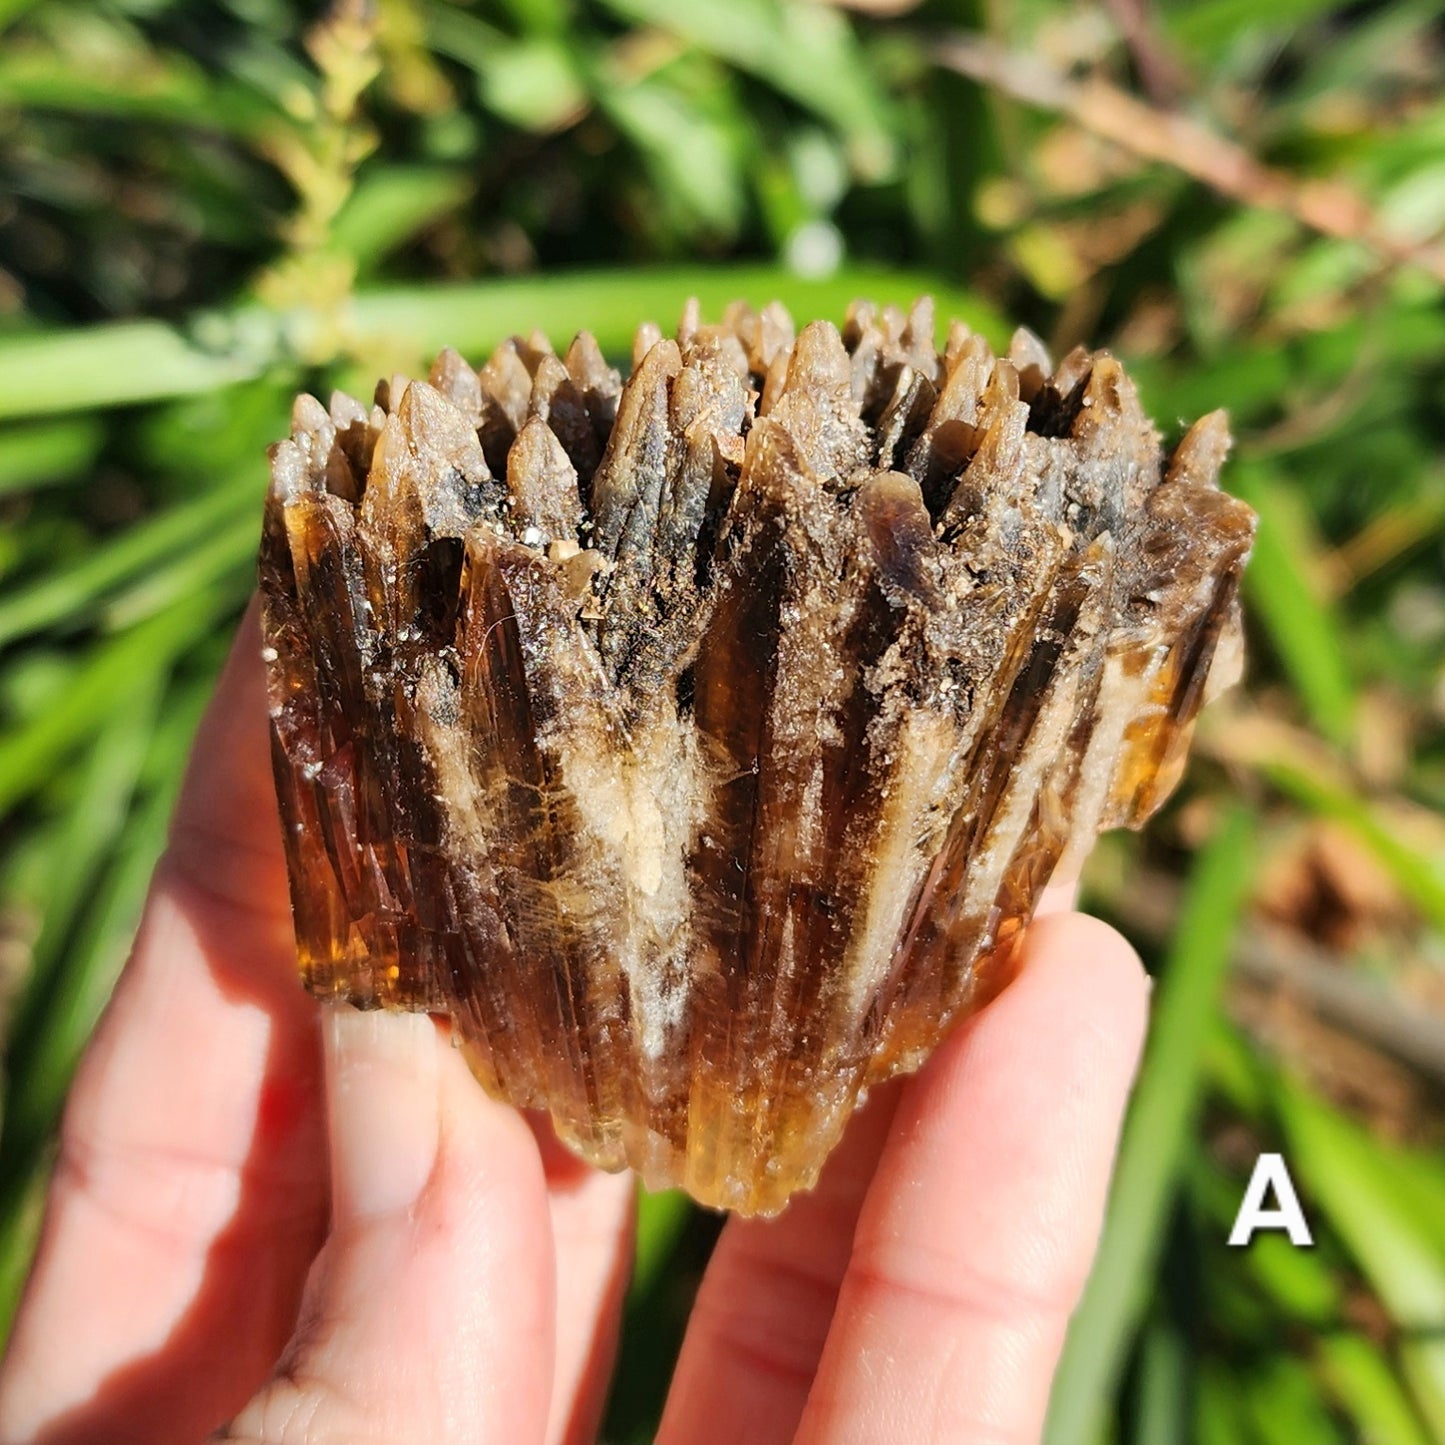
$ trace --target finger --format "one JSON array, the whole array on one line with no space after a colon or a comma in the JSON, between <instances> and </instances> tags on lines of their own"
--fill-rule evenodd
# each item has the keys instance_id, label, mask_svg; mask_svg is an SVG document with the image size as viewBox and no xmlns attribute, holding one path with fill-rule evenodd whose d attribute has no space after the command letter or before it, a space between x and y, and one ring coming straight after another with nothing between
<instances>
[{"instance_id":1,"label":"finger","mask_svg":"<svg viewBox=\"0 0 1445 1445\"><path fill-rule=\"evenodd\" d=\"M813 1192L796 1196L781 1216L772 1220L733 1218L727 1223L711 1257L690 1320L659 1433L659 1445L765 1445L792 1440L820 1357L851 1248L856 1219L889 1127L898 1086L886 1085L856 1115Z\"/></svg>"},{"instance_id":2,"label":"finger","mask_svg":"<svg viewBox=\"0 0 1445 1445\"><path fill-rule=\"evenodd\" d=\"M300 1325L274 1377L216 1439L268 1445L449 1445L463 1441L526 1441L542 1439L551 1394L553 1283L544 1176L533 1137L520 1115L486 1097L428 1016L362 1013L341 1005L331 1010L326 1029L333 1199L332 1231L309 1280Z\"/></svg>"},{"instance_id":3,"label":"finger","mask_svg":"<svg viewBox=\"0 0 1445 1445\"><path fill-rule=\"evenodd\" d=\"M63 1120L59 1156L37 1258L0 1375L0 1440L192 1442L249 1397L291 1331L304 1277L324 1230L326 1195L315 1008L298 987L269 759L259 634L254 610L248 614L197 739L167 858L157 871L131 958L77 1075ZM224 1331L226 1350L214 1349L218 1328Z\"/></svg>"},{"instance_id":4,"label":"finger","mask_svg":"<svg viewBox=\"0 0 1445 1445\"><path fill-rule=\"evenodd\" d=\"M630 1276L634 1220L635 1180L630 1173L608 1174L589 1167L560 1144L547 1116L528 1115L545 1173L556 1268L555 1361L552 1403L546 1437L548 1445L592 1445L606 1401L617 1346L622 1307Z\"/></svg>"},{"instance_id":5,"label":"finger","mask_svg":"<svg viewBox=\"0 0 1445 1445\"><path fill-rule=\"evenodd\" d=\"M1043 919L1029 932L1021 975L994 1004L957 1034L906 1089L860 1219L833 1323L796 1439L802 1445L905 1440L921 1445L1026 1445L1039 1439L1051 1379L1068 1319L1082 1288L1097 1240L1118 1131L1143 1036L1147 991L1144 974L1127 944L1105 925L1077 914Z\"/></svg>"}]
</instances>

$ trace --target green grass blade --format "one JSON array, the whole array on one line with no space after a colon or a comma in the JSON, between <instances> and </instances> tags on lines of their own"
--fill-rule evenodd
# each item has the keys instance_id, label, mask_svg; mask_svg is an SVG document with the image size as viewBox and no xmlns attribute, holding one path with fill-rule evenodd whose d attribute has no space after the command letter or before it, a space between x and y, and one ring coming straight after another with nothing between
<instances>
[{"instance_id":1,"label":"green grass blade","mask_svg":"<svg viewBox=\"0 0 1445 1445\"><path fill-rule=\"evenodd\" d=\"M1220 1364L1211 1363L1202 1369L1196 1402L1194 1439L1197 1445L1253 1445L1253 1437L1247 1430L1242 1416L1239 1383L1234 1373Z\"/></svg>"},{"instance_id":2,"label":"green grass blade","mask_svg":"<svg viewBox=\"0 0 1445 1445\"><path fill-rule=\"evenodd\" d=\"M1145 1327L1140 1341L1139 1376L1132 1439L1136 1445L1187 1445L1191 1437L1189 1422L1189 1353L1178 1325L1160 1310L1154 1314Z\"/></svg>"},{"instance_id":3,"label":"green grass blade","mask_svg":"<svg viewBox=\"0 0 1445 1445\"><path fill-rule=\"evenodd\" d=\"M216 344L210 345L173 326L154 320L108 323L75 330L33 333L0 339L0 419L76 411L202 393L259 376L282 355L280 328L274 317L252 309L230 320L197 329Z\"/></svg>"},{"instance_id":4,"label":"green grass blade","mask_svg":"<svg viewBox=\"0 0 1445 1445\"><path fill-rule=\"evenodd\" d=\"M47 992L43 1023L6 1062L15 1071L0 1148L0 1291L18 1291L33 1246L35 1200L47 1168L44 1149L54 1130L72 1073L129 949L155 861L162 849L185 754L211 686L208 682L166 700L159 731L154 734L148 760L159 765L161 777L126 826L105 875L94 891ZM7 1333L16 1295L0 1292L0 1340Z\"/></svg>"},{"instance_id":5,"label":"green grass blade","mask_svg":"<svg viewBox=\"0 0 1445 1445\"><path fill-rule=\"evenodd\" d=\"M850 266L823 280L804 280L777 266L746 265L562 272L543 277L391 287L360 293L342 320L342 331L378 375L390 364L414 365L448 344L477 355L509 336L539 328L564 345L578 329L591 329L608 352L626 354L636 325L647 319L672 325L688 296L698 295L706 315L716 316L738 296L760 304L776 297L792 308L799 320L822 316L841 323L847 303L860 295L904 306L923 293L934 295L941 319L962 318L996 345L1005 344L1010 329L986 303L935 276L915 271ZM204 393L257 376L306 350L321 320L304 312L282 317L255 306L209 314L181 329L158 322L129 322L0 338L0 419L89 409Z\"/></svg>"},{"instance_id":6,"label":"green grass blade","mask_svg":"<svg viewBox=\"0 0 1445 1445\"><path fill-rule=\"evenodd\" d=\"M166 680L165 669L138 674L129 690L115 695L108 724L98 735L83 785L58 836L52 887L44 901L43 926L35 947L31 975L6 1051L5 1066L13 1087L6 1104L0 1156L29 1158L51 1126L58 1103L55 1086L61 1086L93 1016L86 1006L96 990L75 987L84 974L85 949L77 941L96 881L128 844L125 829L133 795L152 744L157 711Z\"/></svg>"},{"instance_id":7,"label":"green grass blade","mask_svg":"<svg viewBox=\"0 0 1445 1445\"><path fill-rule=\"evenodd\" d=\"M1156 1267L1178 1173L1201 1092L1204 1048L1217 1010L1236 924L1253 878L1252 815L1240 808L1228 814L1195 863L1157 1001L1151 1037L1124 1135L1100 1249L1084 1298L1073 1320L1051 1401L1046 1438L1050 1445L1068 1445L1089 1437L1112 1400Z\"/></svg>"},{"instance_id":8,"label":"green grass blade","mask_svg":"<svg viewBox=\"0 0 1445 1445\"><path fill-rule=\"evenodd\" d=\"M74 798L52 831L42 894L37 901L42 926L31 952L31 968L7 1044L9 1063L16 1069L16 1049L22 1050L45 1029L46 997L54 971L64 964L66 941L92 881L119 840L151 740L163 677L159 671L141 671L133 676L130 687L114 696L98 730Z\"/></svg>"},{"instance_id":9,"label":"green grass blade","mask_svg":"<svg viewBox=\"0 0 1445 1445\"><path fill-rule=\"evenodd\" d=\"M19 492L68 480L85 472L93 463L103 438L103 430L97 418L77 417L60 422L48 422L10 427L0 431L0 498Z\"/></svg>"},{"instance_id":10,"label":"green grass blade","mask_svg":"<svg viewBox=\"0 0 1445 1445\"><path fill-rule=\"evenodd\" d=\"M365 268L408 239L439 217L460 207L475 184L463 171L452 167L428 166L391 166L364 172L335 222L331 234L332 245Z\"/></svg>"},{"instance_id":11,"label":"green grass blade","mask_svg":"<svg viewBox=\"0 0 1445 1445\"><path fill-rule=\"evenodd\" d=\"M105 715L117 696L124 694L140 673L168 666L180 653L214 625L220 613L234 599L202 593L101 645L80 668L55 704L0 743L0 816L48 781L51 771L92 732L96 719Z\"/></svg>"},{"instance_id":12,"label":"green grass blade","mask_svg":"<svg viewBox=\"0 0 1445 1445\"><path fill-rule=\"evenodd\" d=\"M0 1188L0 1259L8 1262L0 1273L11 1274L10 1257L27 1248L26 1207L35 1176L44 1166L43 1148L54 1128L75 1065L124 961L152 870L163 843L170 800L157 798L128 832L126 850L98 895L95 915L78 944L75 960L65 979L65 988L56 1000L56 1015L44 1042L45 1073L38 1075L37 1089L24 1097L7 1132L0 1155L5 1183Z\"/></svg>"},{"instance_id":13,"label":"green grass blade","mask_svg":"<svg viewBox=\"0 0 1445 1445\"><path fill-rule=\"evenodd\" d=\"M35 1169L16 1192L12 1203L8 1198L0 1203L0 1354L4 1351L38 1240L43 1217L47 1178L44 1171Z\"/></svg>"},{"instance_id":14,"label":"green grass blade","mask_svg":"<svg viewBox=\"0 0 1445 1445\"><path fill-rule=\"evenodd\" d=\"M1305 1363L1292 1355L1281 1352L1270 1357L1249 1372L1244 1389L1245 1414L1252 1427L1252 1438L1262 1445L1346 1445L1345 1437L1328 1410Z\"/></svg>"},{"instance_id":15,"label":"green grass blade","mask_svg":"<svg viewBox=\"0 0 1445 1445\"><path fill-rule=\"evenodd\" d=\"M1171 37L1189 50L1210 54L1240 45L1243 40L1257 40L1261 33L1279 32L1285 35L1334 7L1334 0L1279 0L1274 4L1262 7L1248 0L1194 0L1190 4L1174 7L1168 30Z\"/></svg>"},{"instance_id":16,"label":"green grass blade","mask_svg":"<svg viewBox=\"0 0 1445 1445\"><path fill-rule=\"evenodd\" d=\"M847 139L855 168L871 179L883 178L896 163L896 150L887 102L870 69L866 54L845 19L829 7L764 0L691 0L683 6L668 0L608 0L609 7L628 20L665 29L774 87L835 126Z\"/></svg>"},{"instance_id":17,"label":"green grass blade","mask_svg":"<svg viewBox=\"0 0 1445 1445\"><path fill-rule=\"evenodd\" d=\"M161 787L152 789L138 816L129 821L113 859L113 870L97 891L74 949L50 988L44 1028L27 1040L27 1048L16 1060L16 1086L7 1115L4 1151L38 1147L52 1130L73 1068L113 985L115 976L128 950L152 870L164 844L166 830L181 771L177 766ZM191 736L200 712L200 700L193 699L170 715L156 746L167 751L170 738Z\"/></svg>"},{"instance_id":18,"label":"green grass blade","mask_svg":"<svg viewBox=\"0 0 1445 1445\"><path fill-rule=\"evenodd\" d=\"M1250 1282L1278 1311L1278 1318L1310 1331L1315 1343L1315 1368L1323 1388L1354 1421L1357 1438L1387 1445L1431 1445L1394 1365L1373 1341L1340 1328L1347 1308L1345 1282L1330 1268L1324 1249L1295 1249L1281 1233L1260 1233L1245 1250L1231 1251L1227 1263L1243 1270ZM1371 1140L1372 1160L1341 1160L1338 1167L1361 1168L1394 1190L1399 1207L1445 1256L1445 1174L1432 1157L1402 1153ZM1210 1078L1232 1105L1260 1124L1279 1093L1279 1071L1262 1059L1247 1056L1247 1046L1233 1031L1218 1027L1210 1051ZM1202 1155L1193 1161L1189 1174L1191 1195L1217 1239L1225 1239L1242 1194L1243 1180L1230 1180Z\"/></svg>"},{"instance_id":19,"label":"green grass blade","mask_svg":"<svg viewBox=\"0 0 1445 1445\"><path fill-rule=\"evenodd\" d=\"M144 577L107 601L102 617L108 630L121 630L216 586L239 607L255 584L260 528L258 504L245 507L234 519L227 519L220 531Z\"/></svg>"},{"instance_id":20,"label":"green grass blade","mask_svg":"<svg viewBox=\"0 0 1445 1445\"><path fill-rule=\"evenodd\" d=\"M110 589L138 574L149 573L174 556L183 559L193 548L204 547L214 534L233 535L240 529L249 529L253 551L259 540L259 507L265 462L259 456L253 469L212 491L159 513L97 546L94 552L0 598L0 648L49 625L80 622Z\"/></svg>"},{"instance_id":21,"label":"green grass blade","mask_svg":"<svg viewBox=\"0 0 1445 1445\"><path fill-rule=\"evenodd\" d=\"M1414 1218L1412 1201L1397 1189L1387 1170L1380 1168L1379 1149L1363 1130L1292 1081L1281 1081L1278 1106L1289 1144L1288 1159L1303 1197L1323 1211L1386 1306L1402 1336L1400 1350L1401 1365L1421 1411L1436 1436L1445 1439L1445 1255Z\"/></svg>"},{"instance_id":22,"label":"green grass blade","mask_svg":"<svg viewBox=\"0 0 1445 1445\"><path fill-rule=\"evenodd\" d=\"M1296 1249L1282 1233L1263 1232L1255 1236L1247 1249L1227 1252L1228 1266L1239 1269L1255 1290L1291 1319L1324 1330L1339 1321L1344 1303L1344 1289L1316 1250ZM1221 1255L1244 1192L1245 1180L1226 1176L1206 1155L1198 1154L1189 1161L1186 1172L1190 1200L1200 1216L1203 1237L1219 1247Z\"/></svg>"},{"instance_id":23,"label":"green grass blade","mask_svg":"<svg viewBox=\"0 0 1445 1445\"><path fill-rule=\"evenodd\" d=\"M923 272L848 266L827 279L805 280L777 266L650 267L646 270L559 273L543 278L518 278L502 284L428 285L362 293L354 303L351 320L356 334L372 346L388 338L427 354L449 344L476 354L510 336L539 328L563 346L578 329L591 330L608 353L627 354L635 327L645 319L672 326L688 296L697 296L705 316L718 317L728 302L740 297L756 305L779 298L800 321L824 316L841 323L848 302L860 296L905 306L924 293L934 295L941 323L952 315L964 320L995 344L1006 344L1009 328L991 308L971 294Z\"/></svg>"},{"instance_id":24,"label":"green grass blade","mask_svg":"<svg viewBox=\"0 0 1445 1445\"><path fill-rule=\"evenodd\" d=\"M1320 1336L1317 1367L1327 1390L1354 1420L1358 1439L1377 1445L1432 1445L1432 1439L1419 1420L1388 1359L1372 1341L1359 1334L1331 1333Z\"/></svg>"},{"instance_id":25,"label":"green grass blade","mask_svg":"<svg viewBox=\"0 0 1445 1445\"><path fill-rule=\"evenodd\" d=\"M0 27L6 26L39 3L39 0L0 0Z\"/></svg>"},{"instance_id":26,"label":"green grass blade","mask_svg":"<svg viewBox=\"0 0 1445 1445\"><path fill-rule=\"evenodd\" d=\"M1422 1230L1432 1239L1441 1256L1445 1259L1445 1158L1439 1154L1410 1151L1384 1141L1375 1140L1376 1161L1375 1166L1390 1185L1402 1207Z\"/></svg>"},{"instance_id":27,"label":"green grass blade","mask_svg":"<svg viewBox=\"0 0 1445 1445\"><path fill-rule=\"evenodd\" d=\"M235 135L254 142L294 123L264 96L243 85L217 77L172 52L136 49L101 72L76 64L75 58L34 47L16 48L0 60L0 104L99 116L115 120L180 125Z\"/></svg>"},{"instance_id":28,"label":"green grass blade","mask_svg":"<svg viewBox=\"0 0 1445 1445\"><path fill-rule=\"evenodd\" d=\"M692 1205L685 1194L675 1189L654 1193L639 1186L638 1193L635 1253L629 1294L632 1300L644 1296L653 1288L672 1255L692 1213Z\"/></svg>"},{"instance_id":29,"label":"green grass blade","mask_svg":"<svg viewBox=\"0 0 1445 1445\"><path fill-rule=\"evenodd\" d=\"M48 980L40 1025L16 1040L6 1060L14 1078L0 1148L0 1336L5 1334L33 1243L35 1199L46 1169L44 1149L53 1132L71 1075L127 952L156 857L161 850L181 771L173 760L182 757L209 688L192 688L183 699L168 702L159 733L154 734L148 758L167 760L162 784L152 788L110 852L110 864L82 907L77 925L69 931L63 963Z\"/></svg>"},{"instance_id":30,"label":"green grass blade","mask_svg":"<svg viewBox=\"0 0 1445 1445\"><path fill-rule=\"evenodd\" d=\"M681 1191L649 1193L639 1185L636 1254L631 1284L625 1303L622 1339L604 1426L604 1438L620 1445L645 1445L655 1439L657 1416L685 1326L698 1261L688 1259L685 1238L700 1222L699 1213Z\"/></svg>"},{"instance_id":31,"label":"green grass blade","mask_svg":"<svg viewBox=\"0 0 1445 1445\"><path fill-rule=\"evenodd\" d=\"M645 160L659 194L668 198L667 215L684 214L711 235L732 236L737 231L746 202L744 169L739 136L726 117L698 107L684 86L653 76L616 85L600 77L596 92L599 107Z\"/></svg>"},{"instance_id":32,"label":"green grass blade","mask_svg":"<svg viewBox=\"0 0 1445 1445\"><path fill-rule=\"evenodd\" d=\"M481 101L494 115L522 129L546 133L568 126L587 110L591 98L584 88L581 61L587 47L580 37L548 25L536 30L529 26L516 38L454 5L434 4L426 12L427 39L437 54L446 56L474 72Z\"/></svg>"}]
</instances>

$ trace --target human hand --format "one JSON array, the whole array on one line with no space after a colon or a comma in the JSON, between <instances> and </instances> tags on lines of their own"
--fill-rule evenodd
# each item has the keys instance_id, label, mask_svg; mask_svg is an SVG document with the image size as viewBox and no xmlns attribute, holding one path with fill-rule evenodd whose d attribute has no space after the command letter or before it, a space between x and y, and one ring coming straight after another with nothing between
<instances>
[{"instance_id":1,"label":"human hand","mask_svg":"<svg viewBox=\"0 0 1445 1445\"><path fill-rule=\"evenodd\" d=\"M299 989L271 777L255 612L249 615L205 721L133 953L71 1091L39 1251L0 1375L0 1445L195 1445L205 1439L287 1445L569 1445L594 1439L616 1339L631 1240L631 1179L590 1170L561 1151L547 1128L485 1097L433 1019L319 1007ZM1029 929L1021 976L982 1014L959 1029L918 1076L877 1089L811 1192L773 1221L730 1219L707 1269L661 1425L660 1445L1030 1442L1038 1438L1061 1341L1095 1248L1118 1130L1146 1022L1146 978L1126 943L1097 920L1057 911Z\"/></svg>"}]
</instances>

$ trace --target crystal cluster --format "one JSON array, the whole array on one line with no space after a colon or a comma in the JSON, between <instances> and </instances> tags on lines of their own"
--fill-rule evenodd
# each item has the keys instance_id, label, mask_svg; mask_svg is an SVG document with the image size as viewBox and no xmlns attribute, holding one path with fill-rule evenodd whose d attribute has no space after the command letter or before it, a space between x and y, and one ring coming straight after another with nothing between
<instances>
[{"instance_id":1,"label":"crystal cluster","mask_svg":"<svg viewBox=\"0 0 1445 1445\"><path fill-rule=\"evenodd\" d=\"M1240 670L1238 585L1255 518L1215 484L1229 441L1223 414L1205 416L1167 453L1117 360L1078 349L1054 369L1038 340L1021 330L1003 358L957 322L938 351L930 302L907 314L855 303L843 329L737 305L711 326L689 305L674 340L644 326L625 383L584 332L560 358L540 335L506 342L478 372L447 351L424 382L391 378L368 407L344 395L296 401L291 439L274 447L261 562L274 749L303 979L316 995L448 1015L479 1079L497 1097L550 1112L560 1136L589 1160L742 1212L773 1212L812 1181L867 1087L920 1065L945 1033L1006 983L1017 939L1052 873L1078 865L1099 829L1142 823L1178 781L1197 709Z\"/></svg>"}]
</instances>

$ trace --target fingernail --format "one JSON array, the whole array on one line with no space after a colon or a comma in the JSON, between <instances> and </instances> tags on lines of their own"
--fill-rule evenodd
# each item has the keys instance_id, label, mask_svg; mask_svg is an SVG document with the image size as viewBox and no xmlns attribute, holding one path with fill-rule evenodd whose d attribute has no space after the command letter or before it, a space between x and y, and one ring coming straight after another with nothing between
<instances>
[{"instance_id":1,"label":"fingernail","mask_svg":"<svg viewBox=\"0 0 1445 1445\"><path fill-rule=\"evenodd\" d=\"M344 1222L407 1210L420 1196L434 1168L439 1136L439 1052L434 1024L428 1015L359 1010L345 1004L328 1007L324 1028L331 1152L333 1221Z\"/></svg>"}]
</instances>

